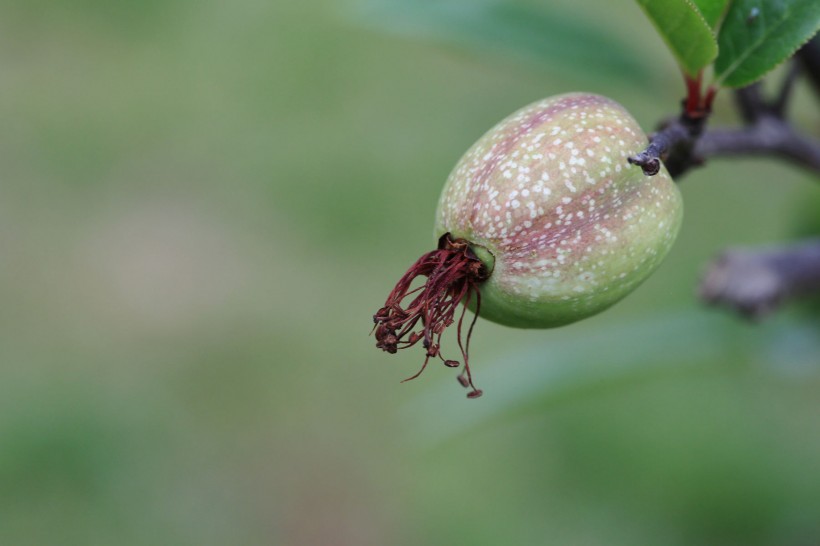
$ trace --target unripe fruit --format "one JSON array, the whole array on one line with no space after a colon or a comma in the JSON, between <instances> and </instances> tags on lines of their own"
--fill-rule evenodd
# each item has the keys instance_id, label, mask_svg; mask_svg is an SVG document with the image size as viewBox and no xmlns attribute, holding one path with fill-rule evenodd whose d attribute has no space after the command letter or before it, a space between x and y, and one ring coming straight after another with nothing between
<instances>
[{"instance_id":1,"label":"unripe fruit","mask_svg":"<svg viewBox=\"0 0 820 546\"><path fill-rule=\"evenodd\" d=\"M626 160L645 146L646 137L636 122L618 103L597 95L574 93L549 98L525 107L499 123L474 144L456 165L442 192L436 216L436 232L440 249L423 256L400 281L379 313L375 314L377 346L390 352L423 341L428 358L438 356L450 367L459 363L440 357L440 333L454 321L458 303L470 305L483 317L505 325L527 328L547 328L571 323L604 310L632 291L659 265L675 240L682 218L681 196L665 169L650 178ZM472 387L467 352L469 337L462 343L463 313L459 320L458 339L465 365L462 383ZM423 288L411 290L412 280L420 274L428 278ZM402 308L403 298L415 293L412 303ZM474 388L468 396L476 397L482 392ZM418 324L422 332L412 332Z\"/></svg>"},{"instance_id":2,"label":"unripe fruit","mask_svg":"<svg viewBox=\"0 0 820 546\"><path fill-rule=\"evenodd\" d=\"M659 265L675 238L683 215L680 194L665 170L653 177L646 177L639 168L629 166L626 158L645 147L646 137L633 118L616 102L593 94L567 94L543 100L518 111L490 130L463 156L448 179L439 202L436 223L436 237L450 232L451 237L468 240L492 267L492 275L482 285L482 317L511 326L530 328L559 326L590 316L614 304L637 286Z\"/></svg>"}]
</instances>

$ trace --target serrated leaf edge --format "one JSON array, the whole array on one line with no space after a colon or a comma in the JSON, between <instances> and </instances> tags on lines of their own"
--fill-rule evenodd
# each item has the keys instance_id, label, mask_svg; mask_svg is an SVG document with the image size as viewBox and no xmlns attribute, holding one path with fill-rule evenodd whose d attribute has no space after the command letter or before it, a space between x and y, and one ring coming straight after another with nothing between
<instances>
[{"instance_id":1,"label":"serrated leaf edge","mask_svg":"<svg viewBox=\"0 0 820 546\"><path fill-rule=\"evenodd\" d=\"M752 52L765 38L755 44L754 48L750 48L749 53L737 60L725 70L721 76L715 79L714 86L728 88L741 88L756 82L763 78L785 62L797 51L817 34L820 29L820 20L812 33L811 32L805 40L801 42L793 49L781 60L755 78L750 80L744 80L740 83L729 85L722 83L729 78L736 67L745 60ZM784 19L780 24L786 23Z\"/></svg>"},{"instance_id":2,"label":"serrated leaf edge","mask_svg":"<svg viewBox=\"0 0 820 546\"><path fill-rule=\"evenodd\" d=\"M693 9L693 10L700 18L705 27L710 31L716 39L716 34L706 19L701 11L695 3L691 0L682 0L687 4Z\"/></svg>"},{"instance_id":3,"label":"serrated leaf edge","mask_svg":"<svg viewBox=\"0 0 820 546\"><path fill-rule=\"evenodd\" d=\"M712 37L715 48L714 49L714 53L709 60L704 63L698 70L699 71L713 63L716 59L719 53L719 45L717 41L717 35L714 30L705 18L695 3L691 0L684 0L700 19L704 27L708 30Z\"/></svg>"},{"instance_id":4,"label":"serrated leaf edge","mask_svg":"<svg viewBox=\"0 0 820 546\"><path fill-rule=\"evenodd\" d=\"M732 0L728 0L725 4L723 8L722 12L715 25L713 29L706 19L699 7L695 3L695 8L708 27L709 27L717 41L718 32L728 12L732 2ZM685 0L685 1L694 3L693 0ZM718 56L716 54L715 58Z\"/></svg>"},{"instance_id":5,"label":"serrated leaf edge","mask_svg":"<svg viewBox=\"0 0 820 546\"><path fill-rule=\"evenodd\" d=\"M692 73L685 67L668 38L666 33L661 29L653 17L649 13L642 2L638 1L638 4L650 20L650 21L670 51L684 73L689 76L696 76L699 71L713 63L717 57L719 48L716 35L697 6L690 0L682 0L684 4L690 8L700 20L703 26L707 29L713 40L714 48L714 53L710 59Z\"/></svg>"}]
</instances>

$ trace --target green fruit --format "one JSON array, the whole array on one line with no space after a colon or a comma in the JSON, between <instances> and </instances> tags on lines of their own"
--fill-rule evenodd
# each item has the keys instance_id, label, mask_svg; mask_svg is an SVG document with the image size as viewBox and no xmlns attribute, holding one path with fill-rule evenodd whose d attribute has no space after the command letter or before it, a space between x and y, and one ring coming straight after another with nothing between
<instances>
[{"instance_id":1,"label":"green fruit","mask_svg":"<svg viewBox=\"0 0 820 546\"><path fill-rule=\"evenodd\" d=\"M664 168L654 177L646 177L640 169L628 165L626 158L646 146L646 136L628 112L614 101L597 95L576 93L547 98L517 111L490 130L460 159L442 191L436 219L436 237L449 232L453 238L467 240L493 273L481 285L481 317L506 325L527 328L546 328L570 323L602 311L630 293L657 268L673 244L682 220L682 196Z\"/></svg>"},{"instance_id":2,"label":"green fruit","mask_svg":"<svg viewBox=\"0 0 820 546\"><path fill-rule=\"evenodd\" d=\"M474 390L467 396L476 397L482 393L473 387L468 360L468 348L472 325L462 337L463 313L457 318L459 304L473 308L477 315L505 325L526 328L550 328L574 322L608 308L637 287L657 268L673 244L682 220L682 198L665 168L651 178L626 160L646 146L646 136L627 111L613 100L593 94L573 93L545 99L517 111L483 135L460 160L448 179L438 203L435 232L440 248L421 257L402 278L374 318L377 347L392 353L422 341L428 355L419 375L433 356L452 368L461 364L441 356L440 343L443 330L458 320L458 340L465 366L460 381ZM413 284L418 276L428 277L421 289Z\"/></svg>"}]
</instances>

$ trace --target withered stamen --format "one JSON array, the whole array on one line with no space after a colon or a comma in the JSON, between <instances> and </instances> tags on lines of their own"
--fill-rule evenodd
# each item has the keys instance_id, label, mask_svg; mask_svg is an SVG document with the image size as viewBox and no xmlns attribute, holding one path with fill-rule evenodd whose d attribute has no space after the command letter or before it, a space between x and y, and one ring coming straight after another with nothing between
<instances>
[{"instance_id":1,"label":"withered stamen","mask_svg":"<svg viewBox=\"0 0 820 546\"><path fill-rule=\"evenodd\" d=\"M440 238L438 249L423 255L403 276L392 290L384 306L374 315L376 346L391 354L421 342L426 351L426 357L419 371L403 381L415 379L424 371L431 357L438 357L448 367L460 367L459 361L444 358L440 352L441 337L445 329L454 323L458 305L464 303L457 325L457 338L464 364L464 370L458 377L460 384L473 390L467 396L474 399L483 393L473 385L468 359L470 339L480 308L480 293L477 286L489 277L487 269L472 251L468 242L462 239L453 239L448 232ZM467 331L466 342L462 338L464 315L474 293L476 298L475 314ZM424 285L411 290L412 283L419 276L428 277ZM417 293L407 307L402 307L402 301Z\"/></svg>"}]
</instances>

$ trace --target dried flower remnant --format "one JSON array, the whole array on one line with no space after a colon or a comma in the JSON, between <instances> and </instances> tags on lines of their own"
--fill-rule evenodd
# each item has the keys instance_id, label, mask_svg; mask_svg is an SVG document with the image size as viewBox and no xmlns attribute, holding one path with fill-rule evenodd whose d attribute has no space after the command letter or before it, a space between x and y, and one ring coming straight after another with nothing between
<instances>
[{"instance_id":1,"label":"dried flower remnant","mask_svg":"<svg viewBox=\"0 0 820 546\"><path fill-rule=\"evenodd\" d=\"M444 358L441 352L441 337L445 330L455 322L459 304L464 303L458 319L457 338L465 369L459 379L465 387L472 389L467 397L476 398L483 393L473 385L469 364L469 346L473 328L480 308L480 295L477 285L488 278L487 268L475 255L466 241L458 239L453 240L448 232L440 238L438 249L422 256L402 277L391 292L384 306L374 315L376 346L391 354L400 349L409 348L421 341L426 351L426 357L419 371L404 381L415 379L424 371L431 357L440 359L447 367L457 367L461 365L458 361ZM467 307L474 296L476 304L476 312L467 330L466 336L463 336L464 318ZM427 278L423 285L413 288L414 281L421 276ZM403 302L411 298L410 302L403 308Z\"/></svg>"}]
</instances>

